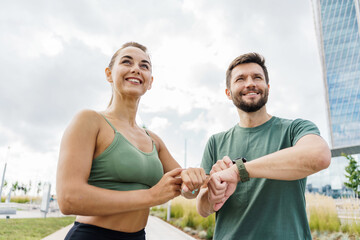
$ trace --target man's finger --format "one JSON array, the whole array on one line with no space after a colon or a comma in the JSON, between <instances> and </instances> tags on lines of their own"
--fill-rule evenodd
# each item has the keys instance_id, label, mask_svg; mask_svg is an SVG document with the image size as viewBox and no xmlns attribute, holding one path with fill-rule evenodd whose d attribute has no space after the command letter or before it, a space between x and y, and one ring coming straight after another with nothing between
<instances>
[{"instance_id":1,"label":"man's finger","mask_svg":"<svg viewBox=\"0 0 360 240\"><path fill-rule=\"evenodd\" d=\"M213 208L215 210L213 211L217 211L220 210L224 203L225 202L220 202L222 203L216 203Z\"/></svg>"},{"instance_id":2,"label":"man's finger","mask_svg":"<svg viewBox=\"0 0 360 240\"><path fill-rule=\"evenodd\" d=\"M216 164L218 165L221 170L224 170L228 168L224 161L222 160L218 160Z\"/></svg>"},{"instance_id":3,"label":"man's finger","mask_svg":"<svg viewBox=\"0 0 360 240\"><path fill-rule=\"evenodd\" d=\"M226 167L231 167L233 164L232 160L227 156L226 155L223 159L224 163L228 166Z\"/></svg>"}]
</instances>

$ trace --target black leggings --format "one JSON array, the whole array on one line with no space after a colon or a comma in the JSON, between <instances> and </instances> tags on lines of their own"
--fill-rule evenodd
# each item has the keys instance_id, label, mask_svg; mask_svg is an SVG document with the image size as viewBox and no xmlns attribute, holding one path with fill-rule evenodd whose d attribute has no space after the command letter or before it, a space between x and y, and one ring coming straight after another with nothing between
<instances>
[{"instance_id":1,"label":"black leggings","mask_svg":"<svg viewBox=\"0 0 360 240\"><path fill-rule=\"evenodd\" d=\"M143 229L137 232L131 233L124 232L112 230L100 227L93 225L81 223L75 221L73 226L68 233L65 238L65 240L145 240L145 230Z\"/></svg>"}]
</instances>

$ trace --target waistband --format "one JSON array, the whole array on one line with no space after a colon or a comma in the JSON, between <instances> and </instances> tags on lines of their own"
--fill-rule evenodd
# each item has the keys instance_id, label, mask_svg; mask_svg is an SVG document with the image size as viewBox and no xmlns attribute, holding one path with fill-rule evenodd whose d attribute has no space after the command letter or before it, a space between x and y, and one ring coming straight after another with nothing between
<instances>
[{"instance_id":1,"label":"waistband","mask_svg":"<svg viewBox=\"0 0 360 240\"><path fill-rule=\"evenodd\" d=\"M145 239L145 229L139 230L141 231L131 233L127 232L118 231L105 228L89 224L83 223L81 223L76 221L75 220L74 225L72 230L79 233L81 232L84 233L92 233L99 236L100 235L105 239Z\"/></svg>"}]
</instances>

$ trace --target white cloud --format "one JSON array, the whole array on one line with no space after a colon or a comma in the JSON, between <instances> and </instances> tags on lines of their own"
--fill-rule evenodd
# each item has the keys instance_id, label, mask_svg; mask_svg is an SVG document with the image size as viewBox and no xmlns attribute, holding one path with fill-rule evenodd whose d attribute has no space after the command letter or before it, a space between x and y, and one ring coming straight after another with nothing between
<instances>
[{"instance_id":1,"label":"white cloud","mask_svg":"<svg viewBox=\"0 0 360 240\"><path fill-rule=\"evenodd\" d=\"M166 129L171 126L168 119L167 118L155 117L151 120L150 126L149 124L149 129L151 129L157 132L161 132L165 129Z\"/></svg>"},{"instance_id":2,"label":"white cloud","mask_svg":"<svg viewBox=\"0 0 360 240\"><path fill-rule=\"evenodd\" d=\"M266 58L269 71L271 88L268 109L271 114L287 118L305 118L315 122L323 133L327 133L324 93L319 59L310 4L302 1L291 2L283 0L250 2L232 0L223 2L211 0L192 1L188 0L150 1L143 0L130 2L125 0L94 1L24 1L4 1L0 10L0 72L1 76L0 87L0 132L0 153L11 144L12 159L9 163L8 178L24 181L35 178L54 181L60 139L63 131L75 113L84 108L102 110L106 107L111 95L111 88L105 80L104 71L114 51L127 41L137 41L148 46L152 59L154 80L153 87L140 101L138 124L143 123L160 136L179 162L184 162L184 140L188 142L188 165L197 166L201 159L203 148L210 135L234 126L238 120L235 108L225 95L225 73L229 63L240 54L251 51L261 52Z\"/></svg>"}]
</instances>

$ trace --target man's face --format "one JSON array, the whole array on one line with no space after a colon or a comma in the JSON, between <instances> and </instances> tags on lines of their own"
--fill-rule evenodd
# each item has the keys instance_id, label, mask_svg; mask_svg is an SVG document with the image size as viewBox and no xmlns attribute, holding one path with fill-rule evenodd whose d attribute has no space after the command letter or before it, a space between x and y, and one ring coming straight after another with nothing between
<instances>
[{"instance_id":1,"label":"man's face","mask_svg":"<svg viewBox=\"0 0 360 240\"><path fill-rule=\"evenodd\" d=\"M241 64L237 66L232 70L230 84L230 89L226 89L226 93L229 99L232 100L235 106L245 112L255 112L262 108L267 102L269 89L269 85L266 84L265 75L263 70L259 64L253 63L248 63L244 64Z\"/></svg>"}]
</instances>

